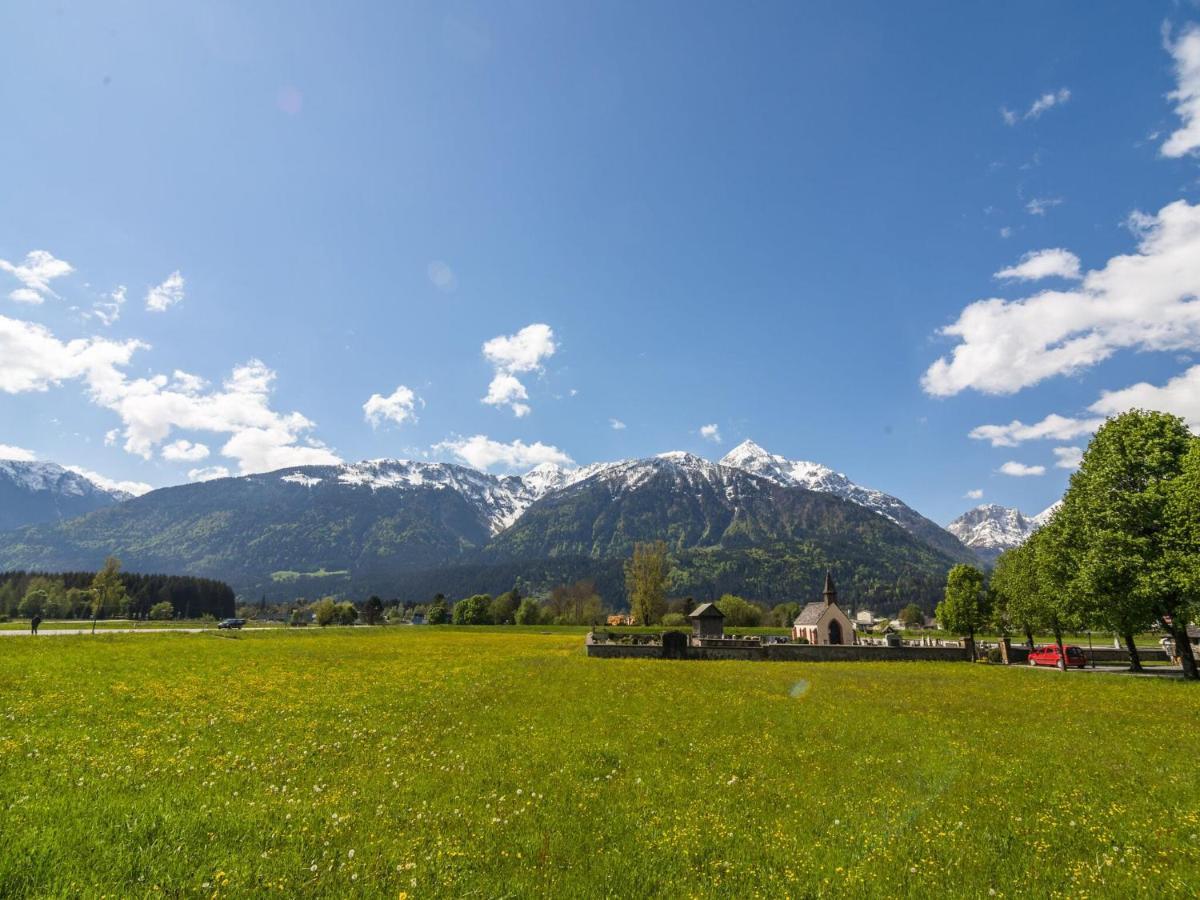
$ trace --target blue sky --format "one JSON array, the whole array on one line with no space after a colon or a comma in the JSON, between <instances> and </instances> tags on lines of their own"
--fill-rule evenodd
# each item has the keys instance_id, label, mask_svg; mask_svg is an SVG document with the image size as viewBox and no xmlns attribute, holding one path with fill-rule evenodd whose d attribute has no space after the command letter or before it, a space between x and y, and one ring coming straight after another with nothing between
<instances>
[{"instance_id":1,"label":"blue sky","mask_svg":"<svg viewBox=\"0 0 1200 900\"><path fill-rule=\"evenodd\" d=\"M579 463L683 449L716 459L746 437L789 457L821 461L944 522L978 501L1039 511L1063 492L1073 451L1105 413L1152 404L1200 422L1200 369L1189 375L1200 334L1187 300L1200 292L1196 153L1200 123L1200 10L1181 3L779 4L207 4L7 2L0 23L0 446L149 486L322 460L399 456L489 463L494 472L567 457ZM1042 473L1004 475L1007 463Z\"/></svg>"}]
</instances>

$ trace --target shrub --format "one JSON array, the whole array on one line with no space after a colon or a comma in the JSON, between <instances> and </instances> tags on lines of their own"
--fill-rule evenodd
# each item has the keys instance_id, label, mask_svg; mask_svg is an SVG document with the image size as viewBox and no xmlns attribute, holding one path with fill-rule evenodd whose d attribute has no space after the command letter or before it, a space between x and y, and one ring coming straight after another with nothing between
<instances>
[{"instance_id":1,"label":"shrub","mask_svg":"<svg viewBox=\"0 0 1200 900\"><path fill-rule=\"evenodd\" d=\"M428 608L426 616L426 623L432 625L437 625L446 624L449 620L449 613L444 595L437 593Z\"/></svg>"},{"instance_id":2,"label":"shrub","mask_svg":"<svg viewBox=\"0 0 1200 900\"><path fill-rule=\"evenodd\" d=\"M678 612L671 612L666 614L662 617L661 624L666 627L685 626L690 623L686 616Z\"/></svg>"},{"instance_id":3,"label":"shrub","mask_svg":"<svg viewBox=\"0 0 1200 900\"><path fill-rule=\"evenodd\" d=\"M148 612L149 619L158 621L174 619L174 609L172 604L168 601L162 601L151 606Z\"/></svg>"},{"instance_id":4,"label":"shrub","mask_svg":"<svg viewBox=\"0 0 1200 900\"><path fill-rule=\"evenodd\" d=\"M725 594L715 604L725 617L725 627L754 627L760 625L763 617L763 611L761 607L740 597L730 594Z\"/></svg>"},{"instance_id":5,"label":"shrub","mask_svg":"<svg viewBox=\"0 0 1200 900\"><path fill-rule=\"evenodd\" d=\"M537 625L541 623L542 614L540 604L532 598L528 597L522 599L518 607L514 616L514 620L517 625Z\"/></svg>"},{"instance_id":6,"label":"shrub","mask_svg":"<svg viewBox=\"0 0 1200 900\"><path fill-rule=\"evenodd\" d=\"M326 597L314 604L312 611L316 622L319 626L324 627L334 623L336 616L336 606L332 598Z\"/></svg>"}]
</instances>

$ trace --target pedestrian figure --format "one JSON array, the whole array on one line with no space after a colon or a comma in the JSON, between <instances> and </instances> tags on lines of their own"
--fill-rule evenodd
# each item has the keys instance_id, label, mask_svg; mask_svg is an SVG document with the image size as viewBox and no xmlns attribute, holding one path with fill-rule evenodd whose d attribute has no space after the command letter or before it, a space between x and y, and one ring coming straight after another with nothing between
<instances>
[{"instance_id":1,"label":"pedestrian figure","mask_svg":"<svg viewBox=\"0 0 1200 900\"><path fill-rule=\"evenodd\" d=\"M1178 664L1178 660L1176 656L1174 640L1171 637L1165 636L1160 639L1160 643L1169 660L1173 664Z\"/></svg>"},{"instance_id":2,"label":"pedestrian figure","mask_svg":"<svg viewBox=\"0 0 1200 900\"><path fill-rule=\"evenodd\" d=\"M31 634L36 635L39 627L42 621L41 616L35 614L31 620Z\"/></svg>"}]
</instances>

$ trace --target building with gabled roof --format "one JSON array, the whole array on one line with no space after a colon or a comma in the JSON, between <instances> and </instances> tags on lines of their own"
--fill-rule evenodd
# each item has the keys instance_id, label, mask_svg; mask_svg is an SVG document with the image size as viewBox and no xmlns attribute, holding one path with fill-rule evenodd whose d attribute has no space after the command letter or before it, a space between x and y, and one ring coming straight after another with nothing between
<instances>
[{"instance_id":1,"label":"building with gabled roof","mask_svg":"<svg viewBox=\"0 0 1200 900\"><path fill-rule=\"evenodd\" d=\"M711 638L720 638L724 636L723 625L725 616L714 603L708 602L700 605L690 613L688 617L693 627L693 637L698 639Z\"/></svg>"},{"instance_id":2,"label":"building with gabled roof","mask_svg":"<svg viewBox=\"0 0 1200 900\"><path fill-rule=\"evenodd\" d=\"M803 607L793 623L792 634L793 640L804 640L810 644L831 645L854 644L855 640L854 624L844 611L837 605L837 595L831 572L827 572L821 600L809 603Z\"/></svg>"}]
</instances>

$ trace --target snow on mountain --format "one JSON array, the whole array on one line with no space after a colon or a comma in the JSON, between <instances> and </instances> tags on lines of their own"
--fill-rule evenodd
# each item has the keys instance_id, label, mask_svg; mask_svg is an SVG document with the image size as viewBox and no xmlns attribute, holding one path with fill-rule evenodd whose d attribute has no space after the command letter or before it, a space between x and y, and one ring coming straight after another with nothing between
<instances>
[{"instance_id":1,"label":"snow on mountain","mask_svg":"<svg viewBox=\"0 0 1200 900\"><path fill-rule=\"evenodd\" d=\"M988 561L994 560L1003 551L1020 545L1049 520L1061 505L1060 500L1036 516L1028 516L1017 509L996 504L984 504L969 510L947 525L946 529Z\"/></svg>"},{"instance_id":2,"label":"snow on mountain","mask_svg":"<svg viewBox=\"0 0 1200 900\"><path fill-rule=\"evenodd\" d=\"M0 459L0 529L13 528L77 516L114 503L129 499L132 495L123 491L104 487L84 475L51 462Z\"/></svg>"},{"instance_id":3,"label":"snow on mountain","mask_svg":"<svg viewBox=\"0 0 1200 900\"><path fill-rule=\"evenodd\" d=\"M752 440L747 440L735 447L720 461L722 465L739 468L784 485L798 486L813 491L831 494L871 510L895 523L917 537L957 558L971 558L969 554L953 536L897 498L881 491L856 484L843 474L816 462L789 459L766 450Z\"/></svg>"}]
</instances>

